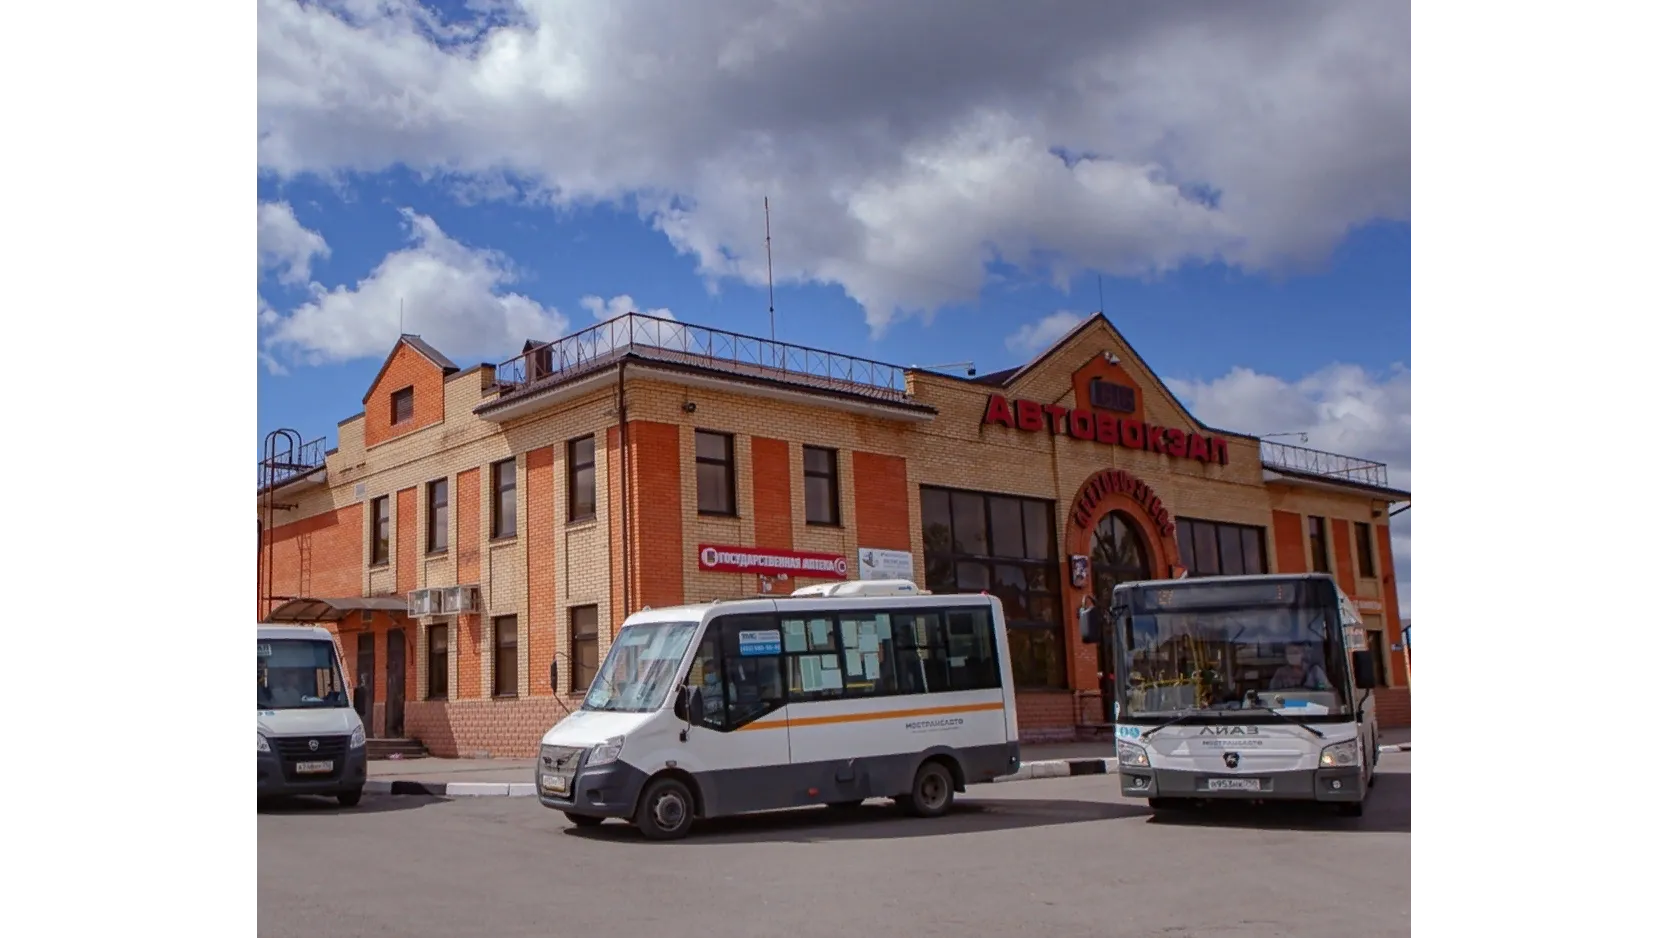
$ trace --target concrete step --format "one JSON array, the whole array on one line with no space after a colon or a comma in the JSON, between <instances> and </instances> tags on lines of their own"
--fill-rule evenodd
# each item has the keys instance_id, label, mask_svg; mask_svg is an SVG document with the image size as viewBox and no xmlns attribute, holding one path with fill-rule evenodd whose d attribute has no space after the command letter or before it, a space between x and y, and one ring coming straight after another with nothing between
<instances>
[{"instance_id":1,"label":"concrete step","mask_svg":"<svg viewBox=\"0 0 1668 938\"><path fill-rule=\"evenodd\" d=\"M367 758L371 760L410 759L427 757L427 749L419 740L406 738L400 739L381 739L373 738L367 740Z\"/></svg>"}]
</instances>

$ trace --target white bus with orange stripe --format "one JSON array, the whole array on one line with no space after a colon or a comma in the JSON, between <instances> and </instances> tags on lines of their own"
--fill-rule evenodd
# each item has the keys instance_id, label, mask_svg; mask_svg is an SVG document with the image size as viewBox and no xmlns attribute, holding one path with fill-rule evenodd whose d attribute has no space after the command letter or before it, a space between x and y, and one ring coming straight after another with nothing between
<instances>
[{"instance_id":1,"label":"white bus with orange stripe","mask_svg":"<svg viewBox=\"0 0 1668 938\"><path fill-rule=\"evenodd\" d=\"M628 819L652 839L682 838L695 819L812 805L853 806L871 798L888 797L916 816L942 816L958 791L1019 770L1018 730L1005 624L999 600L986 595L931 595L904 581L861 581L798 591L793 597L752 599L644 610L626 619L580 708L544 734L534 780L541 802L584 827L611 818Z\"/></svg>"}]
</instances>

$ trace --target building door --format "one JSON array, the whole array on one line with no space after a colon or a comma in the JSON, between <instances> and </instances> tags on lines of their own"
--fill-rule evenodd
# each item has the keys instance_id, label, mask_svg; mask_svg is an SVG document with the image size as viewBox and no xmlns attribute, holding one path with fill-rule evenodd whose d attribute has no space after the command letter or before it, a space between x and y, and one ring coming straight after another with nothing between
<instances>
[{"instance_id":1,"label":"building door","mask_svg":"<svg viewBox=\"0 0 1668 938\"><path fill-rule=\"evenodd\" d=\"M371 725L374 713L374 680L376 649L375 633L367 631L359 634L357 639L356 672L353 677L355 708L368 729Z\"/></svg>"},{"instance_id":2,"label":"building door","mask_svg":"<svg viewBox=\"0 0 1668 938\"><path fill-rule=\"evenodd\" d=\"M386 633L386 677L385 681L386 695L386 738L404 739L405 667L405 646L403 629L393 628Z\"/></svg>"},{"instance_id":3,"label":"building door","mask_svg":"<svg viewBox=\"0 0 1668 938\"><path fill-rule=\"evenodd\" d=\"M1095 529L1090 557L1092 587L1096 606L1103 613L1110 613L1113 588L1119 583L1151 578L1150 554L1135 522L1122 512L1112 510L1102 517ZM1114 682L1103 642L1097 646L1097 670L1100 675L1101 700L1104 721L1110 723L1113 719L1112 709Z\"/></svg>"}]
</instances>

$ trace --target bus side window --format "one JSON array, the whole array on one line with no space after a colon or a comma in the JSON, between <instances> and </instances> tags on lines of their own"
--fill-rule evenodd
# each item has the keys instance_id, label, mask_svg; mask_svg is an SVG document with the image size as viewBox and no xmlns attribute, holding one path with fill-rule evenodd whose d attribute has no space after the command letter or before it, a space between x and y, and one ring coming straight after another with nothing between
<instances>
[{"instance_id":1,"label":"bus side window","mask_svg":"<svg viewBox=\"0 0 1668 938\"><path fill-rule=\"evenodd\" d=\"M935 612L901 613L892 616L893 649L896 656L896 675L898 694L913 694L950 691L949 675L946 666L945 644L939 614Z\"/></svg>"},{"instance_id":2,"label":"bus side window","mask_svg":"<svg viewBox=\"0 0 1668 938\"><path fill-rule=\"evenodd\" d=\"M733 729L746 725L775 710L787 701L782 672L782 634L780 625L773 615L738 615L719 618L726 692L726 727Z\"/></svg>"},{"instance_id":3,"label":"bus side window","mask_svg":"<svg viewBox=\"0 0 1668 938\"><path fill-rule=\"evenodd\" d=\"M847 612L838 616L844 694L849 698L896 694L892 643L891 616L887 613Z\"/></svg>"},{"instance_id":4,"label":"bus side window","mask_svg":"<svg viewBox=\"0 0 1668 938\"><path fill-rule=\"evenodd\" d=\"M975 690L999 688L1000 682L994 645L994 633L991 615L987 608L973 609L956 609L947 611L947 645L950 687L954 690Z\"/></svg>"}]
</instances>

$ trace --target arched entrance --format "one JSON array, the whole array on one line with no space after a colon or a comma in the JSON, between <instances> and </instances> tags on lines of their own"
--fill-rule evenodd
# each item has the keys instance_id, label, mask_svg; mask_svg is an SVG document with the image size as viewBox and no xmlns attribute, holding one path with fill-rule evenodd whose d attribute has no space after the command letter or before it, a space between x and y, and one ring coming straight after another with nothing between
<instances>
[{"instance_id":1,"label":"arched entrance","mask_svg":"<svg viewBox=\"0 0 1668 938\"><path fill-rule=\"evenodd\" d=\"M1134 518L1121 510L1110 510L1103 515L1093 531L1090 552L1090 586L1093 604L1104 613L1110 611L1113 588L1119 583L1153 578L1153 569L1150 561L1151 553ZM1100 677L1102 715L1105 722L1112 722L1111 670L1102 646L1097 646L1096 653L1097 672Z\"/></svg>"},{"instance_id":2,"label":"arched entrance","mask_svg":"<svg viewBox=\"0 0 1668 938\"><path fill-rule=\"evenodd\" d=\"M1180 562L1174 521L1158 490L1124 469L1104 469L1087 477L1067 511L1068 523L1064 538L1067 553L1073 558L1065 568L1074 575L1070 589L1065 592L1068 623L1075 621L1076 611L1091 603L1108 612L1112 590L1116 584L1133 580L1171 577ZM1076 629L1072 627L1072 686L1078 698L1078 721L1087 724L1111 722L1110 665L1100 647L1076 642Z\"/></svg>"}]
</instances>

